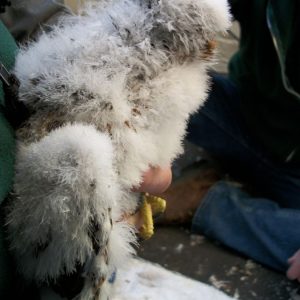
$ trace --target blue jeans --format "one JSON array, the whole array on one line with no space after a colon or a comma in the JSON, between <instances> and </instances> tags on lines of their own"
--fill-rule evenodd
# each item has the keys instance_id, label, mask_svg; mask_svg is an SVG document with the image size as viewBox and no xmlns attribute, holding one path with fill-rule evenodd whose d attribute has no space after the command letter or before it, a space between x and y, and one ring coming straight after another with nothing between
<instances>
[{"instance_id":1,"label":"blue jeans","mask_svg":"<svg viewBox=\"0 0 300 300\"><path fill-rule=\"evenodd\" d=\"M230 247L261 263L280 271L286 271L288 266L287 259L300 249L300 169L292 166L279 165L271 160L257 144L247 129L243 121L240 106L240 94L238 89L228 78L214 74L211 94L205 104L190 120L188 132L188 139L192 142L205 149L219 160L222 165L255 189L255 193L251 195L226 181L220 181L213 185L202 201L193 219L192 226L192 232L201 232L210 237L217 240Z\"/></svg>"}]
</instances>

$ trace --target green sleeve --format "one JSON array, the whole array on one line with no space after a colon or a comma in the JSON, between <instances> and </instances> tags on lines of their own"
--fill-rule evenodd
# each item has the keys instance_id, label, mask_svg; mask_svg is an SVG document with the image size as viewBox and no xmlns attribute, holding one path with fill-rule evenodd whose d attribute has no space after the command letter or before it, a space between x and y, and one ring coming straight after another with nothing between
<instances>
[{"instance_id":1,"label":"green sleeve","mask_svg":"<svg viewBox=\"0 0 300 300\"><path fill-rule=\"evenodd\" d=\"M3 115L4 101L4 94L2 86L2 82L0 82L0 205L3 203L3 201L11 188L13 178L14 154L15 149L14 132ZM0 299L11 299L12 278L13 270L11 266L4 238L3 223L3 216L2 207L0 206L0 244ZM8 32L0 20L0 59L7 69L11 69L14 64L14 58L17 51L17 47L14 40Z\"/></svg>"}]
</instances>

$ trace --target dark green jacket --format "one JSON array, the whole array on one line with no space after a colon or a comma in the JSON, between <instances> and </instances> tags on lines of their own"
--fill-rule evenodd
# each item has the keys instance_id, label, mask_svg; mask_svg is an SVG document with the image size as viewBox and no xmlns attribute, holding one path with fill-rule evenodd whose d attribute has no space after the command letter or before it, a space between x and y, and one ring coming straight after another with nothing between
<instances>
[{"instance_id":1,"label":"dark green jacket","mask_svg":"<svg viewBox=\"0 0 300 300\"><path fill-rule=\"evenodd\" d=\"M253 137L274 160L287 164L300 165L300 159L300 45L298 41L300 36L300 24L298 20L300 15L300 5L298 0L256 0L250 1L232 0L232 10L235 17L241 24L241 38L239 51L234 55L229 66L230 77L241 87L242 97L241 107L246 123Z\"/></svg>"},{"instance_id":2,"label":"dark green jacket","mask_svg":"<svg viewBox=\"0 0 300 300\"><path fill-rule=\"evenodd\" d=\"M0 80L0 204L2 204L9 191L11 188L13 176L14 152L15 149L14 134L12 129L3 115L4 103L4 94L2 84ZM13 269L10 265L10 263L4 243L3 232L3 218L1 213L0 240L0 299L11 299L11 291L12 275ZM17 47L13 39L0 20L0 60L8 70L12 68L14 64L14 58L16 54Z\"/></svg>"}]
</instances>

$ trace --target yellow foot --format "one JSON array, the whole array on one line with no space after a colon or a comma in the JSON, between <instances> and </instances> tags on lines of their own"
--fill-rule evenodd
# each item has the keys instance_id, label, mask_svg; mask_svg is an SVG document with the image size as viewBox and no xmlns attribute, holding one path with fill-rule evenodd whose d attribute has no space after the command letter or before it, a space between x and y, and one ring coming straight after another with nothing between
<instances>
[{"instance_id":1,"label":"yellow foot","mask_svg":"<svg viewBox=\"0 0 300 300\"><path fill-rule=\"evenodd\" d=\"M145 240L151 238L154 233L154 227L153 216L155 216L164 212L166 208L166 201L163 199L159 197L147 194L146 193L143 197L143 202L140 209L143 219L143 224L140 230L140 237Z\"/></svg>"}]
</instances>

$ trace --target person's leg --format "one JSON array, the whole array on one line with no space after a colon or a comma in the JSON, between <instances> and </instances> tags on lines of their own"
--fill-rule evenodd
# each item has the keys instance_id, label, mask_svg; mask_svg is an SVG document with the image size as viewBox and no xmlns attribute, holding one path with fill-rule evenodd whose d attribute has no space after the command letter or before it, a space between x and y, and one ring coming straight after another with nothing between
<instances>
[{"instance_id":1,"label":"person's leg","mask_svg":"<svg viewBox=\"0 0 300 300\"><path fill-rule=\"evenodd\" d=\"M255 187L260 197L252 197L234 186L220 182L211 187L205 196L193 219L192 230L204 232L207 236L219 240L228 246L241 252L248 256L276 269L283 271L287 269L287 260L294 252L300 248L300 241L298 230L300 223L300 185L300 177L293 175L287 170L278 167L268 160L246 132L239 109L239 93L235 85L225 78L216 75L213 79L212 93L202 109L190 120L188 139L202 147L219 159L227 168L242 177Z\"/></svg>"},{"instance_id":2,"label":"person's leg","mask_svg":"<svg viewBox=\"0 0 300 300\"><path fill-rule=\"evenodd\" d=\"M288 266L287 260L300 248L300 237L299 233L300 219L300 210L280 208L276 202L261 198L255 198L244 192L240 189L224 181L220 181L212 186L202 201L193 219L192 226L192 232L200 232L213 239L217 240L255 260L280 271L286 271Z\"/></svg>"}]
</instances>

